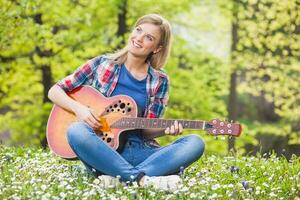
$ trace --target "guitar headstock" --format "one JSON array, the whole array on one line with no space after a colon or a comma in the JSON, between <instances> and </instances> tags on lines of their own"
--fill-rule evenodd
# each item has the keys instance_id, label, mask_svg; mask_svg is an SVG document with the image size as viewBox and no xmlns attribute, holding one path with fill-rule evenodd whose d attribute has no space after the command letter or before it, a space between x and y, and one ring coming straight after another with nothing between
<instances>
[{"instance_id":1,"label":"guitar headstock","mask_svg":"<svg viewBox=\"0 0 300 200\"><path fill-rule=\"evenodd\" d=\"M225 135L236 136L236 137L240 136L240 135L242 131L242 127L240 124L236 123L232 123L224 121L220 121L219 119L214 119L206 123L205 128L206 131L211 134L216 136L219 135Z\"/></svg>"}]
</instances>

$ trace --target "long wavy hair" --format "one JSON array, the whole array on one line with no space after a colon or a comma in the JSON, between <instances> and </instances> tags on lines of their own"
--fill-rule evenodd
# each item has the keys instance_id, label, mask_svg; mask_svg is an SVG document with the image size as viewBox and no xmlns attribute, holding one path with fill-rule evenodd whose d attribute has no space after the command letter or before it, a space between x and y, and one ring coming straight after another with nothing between
<instances>
[{"instance_id":1,"label":"long wavy hair","mask_svg":"<svg viewBox=\"0 0 300 200\"><path fill-rule=\"evenodd\" d=\"M162 46L161 50L155 54L151 53L148 56L145 61L145 63L149 61L151 66L156 69L160 69L163 68L168 58L170 50L171 44L172 35L171 32L171 27L169 22L161 16L157 14L149 14L141 17L137 20L134 27L136 27L140 25L145 23L149 23L154 25L159 26L161 35L160 40L158 44L158 46ZM129 40L127 44L123 49L121 49L114 53L108 56L112 59L112 63L117 64L121 64L126 62L128 51L128 46Z\"/></svg>"}]
</instances>

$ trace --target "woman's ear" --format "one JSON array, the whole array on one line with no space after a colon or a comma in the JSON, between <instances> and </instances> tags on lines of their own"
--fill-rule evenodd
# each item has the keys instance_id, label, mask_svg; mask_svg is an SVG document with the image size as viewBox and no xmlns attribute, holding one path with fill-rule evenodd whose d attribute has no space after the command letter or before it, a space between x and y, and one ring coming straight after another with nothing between
<instances>
[{"instance_id":1,"label":"woman's ear","mask_svg":"<svg viewBox=\"0 0 300 200\"><path fill-rule=\"evenodd\" d=\"M159 52L159 50L160 52L162 48L161 44L157 49L153 51L153 54L155 54Z\"/></svg>"}]
</instances>

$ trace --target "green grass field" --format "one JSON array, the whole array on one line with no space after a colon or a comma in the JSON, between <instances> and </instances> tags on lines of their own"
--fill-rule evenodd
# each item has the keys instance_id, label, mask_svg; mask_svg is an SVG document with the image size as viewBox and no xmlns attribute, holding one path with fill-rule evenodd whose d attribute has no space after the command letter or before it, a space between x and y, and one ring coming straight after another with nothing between
<instances>
[{"instance_id":1,"label":"green grass field","mask_svg":"<svg viewBox=\"0 0 300 200\"><path fill-rule=\"evenodd\" d=\"M103 189L99 180L88 175L79 161L72 161L64 160L54 155L49 151L45 151L41 149L27 148L17 148L0 146L0 164L1 168L0 187L0 199L162 199L166 200L171 199L294 199L299 199L300 191L300 158L295 156L289 161L282 157L279 158L274 155L267 159L262 156L251 157L233 156L220 157L212 155L205 155L197 162L190 167L184 170L182 177L184 181L184 186L179 190L172 193L157 191L152 188L139 188L135 183L131 186L120 186L116 188L107 189Z\"/></svg>"}]
</instances>

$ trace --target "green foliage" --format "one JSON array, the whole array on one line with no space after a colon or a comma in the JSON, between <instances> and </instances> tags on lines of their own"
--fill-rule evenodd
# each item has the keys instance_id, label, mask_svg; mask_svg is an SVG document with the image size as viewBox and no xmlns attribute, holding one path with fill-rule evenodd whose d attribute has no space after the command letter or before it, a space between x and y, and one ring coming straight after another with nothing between
<instances>
[{"instance_id":1,"label":"green foliage","mask_svg":"<svg viewBox=\"0 0 300 200\"><path fill-rule=\"evenodd\" d=\"M242 3L238 15L239 30L238 32L239 40L235 56L236 62L243 66L243 72L242 76L244 80L241 83L239 90L243 93L249 93L256 96L263 95L268 102L273 102L275 106L275 112L280 116L291 121L299 120L300 116L300 105L299 107L300 94L298 85L300 74L299 61L300 55L299 24L300 18L299 14L300 6L296 1L289 0L284 2L277 0L266 0L264 1L250 1L246 3Z\"/></svg>"},{"instance_id":2,"label":"green foliage","mask_svg":"<svg viewBox=\"0 0 300 200\"><path fill-rule=\"evenodd\" d=\"M18 2L5 0L0 3L1 14L0 33L1 43L0 62L1 66L0 71L0 96L1 94L0 108L3 114L0 118L0 133L8 129L11 134L10 144L24 143L27 144L39 144L40 139L44 138L47 119L50 109L49 103L45 102L43 92L47 89L45 84L43 84L43 69L49 66L52 84L70 73L76 68L87 60L100 54L113 52L121 41L116 35L118 23L117 16L120 11L119 5L124 1L115 0L105 1L72 1L68 0L58 1L31 1L23 0ZM171 20L173 16L180 12L188 10L190 1L157 1L156 5L153 2L145 1L134 2L129 0L127 3L127 24L132 27L134 21L143 14L152 12L161 13Z\"/></svg>"},{"instance_id":3,"label":"green foliage","mask_svg":"<svg viewBox=\"0 0 300 200\"><path fill-rule=\"evenodd\" d=\"M284 2L279 0L233 0L229 2L217 1L223 14L229 18L233 23L237 24L238 30L237 32L238 36L237 47L231 55L232 69L238 72L238 89L239 99L242 105L240 107L240 118L248 122L244 125L252 130L243 131L248 136L253 137L258 133L271 133L274 135L284 135L291 139L290 143L297 143L299 140L299 130L298 126L300 118L300 94L298 84L300 80L299 55L300 48L299 33L299 24L300 18L299 14L300 6L298 1L289 0ZM262 109L263 105L269 106L268 113L273 112L272 116L277 115L277 119L268 118L261 119L261 112L267 111ZM258 98L263 100L257 101ZM256 142L252 139L252 143Z\"/></svg>"},{"instance_id":4,"label":"green foliage","mask_svg":"<svg viewBox=\"0 0 300 200\"><path fill-rule=\"evenodd\" d=\"M212 155L206 155L202 157L191 166L184 170L183 178L183 187L173 193L168 193L148 188L138 187L135 183L131 186L119 186L115 188L104 189L101 182L97 179L88 175L80 161L69 161L60 159L47 150L28 148L11 148L0 146L0 163L1 167L0 190L0 199L75 199L79 197L82 199L93 199L97 198L106 199L214 199L293 199L299 197L300 183L300 158L295 156L289 161L282 157L278 158L274 153L267 159L261 155L254 157L242 157L238 155L220 157Z\"/></svg>"},{"instance_id":5,"label":"green foliage","mask_svg":"<svg viewBox=\"0 0 300 200\"><path fill-rule=\"evenodd\" d=\"M254 137L258 133L267 133L289 135L292 143L299 143L299 130L296 128L300 118L300 95L298 87L300 74L299 61L299 4L295 1L266 0L258 1L254 0L216 1L170 1L127 0L127 31L123 37L117 37L119 7L126 1L116 0L101 1L93 0L82 0L76 1L66 0L45 2L41 0L34 1L26 0L15 1L4 0L0 2L0 81L0 133L8 130L11 134L10 144L39 144L44 137L47 119L52 105L46 101L44 93L48 89L44 83L43 71L47 66L50 70L51 84L64 77L87 60L100 54L112 52L119 47L123 39L127 37L133 24L137 18L147 13L158 13L170 20L175 34L171 56L166 67L171 83L169 104L165 117L169 118L209 120L213 118L225 119L228 114L226 109L230 74L232 69L238 72L238 90L241 112L239 117L244 127L243 135L237 142L237 147L242 153L244 143L258 144ZM278 123L261 121L257 119L260 112L253 100L254 96L262 96L268 102L274 105L276 114L279 116ZM229 49L230 22L238 23L238 39L237 50L230 55L225 51L225 57L216 57L217 53L213 48ZM226 144L223 138L216 141L211 136L204 136L208 152L225 154ZM159 140L164 144L174 140L173 136ZM191 30L190 32L181 32L180 28ZM197 38L203 34L204 39L199 42Z\"/></svg>"}]
</instances>

